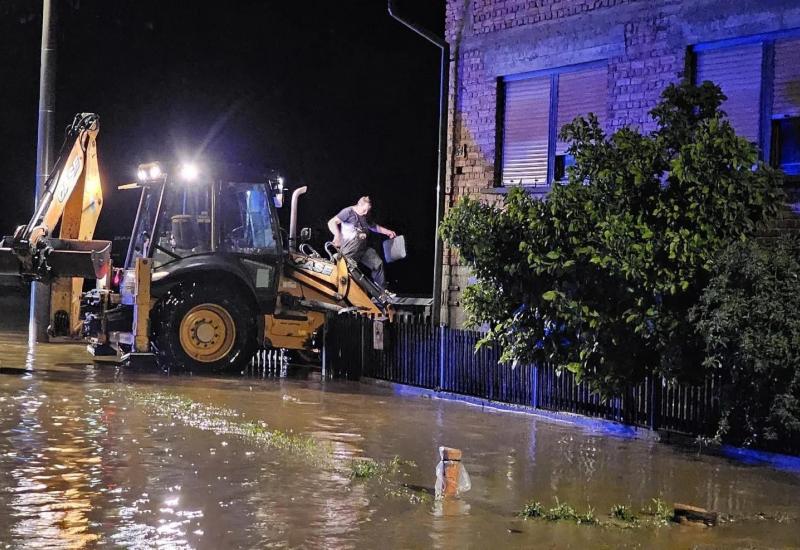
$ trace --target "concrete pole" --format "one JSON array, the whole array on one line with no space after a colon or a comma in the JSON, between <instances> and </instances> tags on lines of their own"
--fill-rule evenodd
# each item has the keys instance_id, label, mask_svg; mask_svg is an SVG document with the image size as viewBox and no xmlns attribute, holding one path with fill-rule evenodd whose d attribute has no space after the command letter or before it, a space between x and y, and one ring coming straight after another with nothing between
<instances>
[{"instance_id":1,"label":"concrete pole","mask_svg":"<svg viewBox=\"0 0 800 550\"><path fill-rule=\"evenodd\" d=\"M42 195L45 182L52 166L55 100L56 55L57 38L56 34L57 12L51 0L43 0L39 103L38 116L35 209ZM29 342L47 342L47 329L49 324L50 294L49 286L35 281L32 285L29 326Z\"/></svg>"}]
</instances>

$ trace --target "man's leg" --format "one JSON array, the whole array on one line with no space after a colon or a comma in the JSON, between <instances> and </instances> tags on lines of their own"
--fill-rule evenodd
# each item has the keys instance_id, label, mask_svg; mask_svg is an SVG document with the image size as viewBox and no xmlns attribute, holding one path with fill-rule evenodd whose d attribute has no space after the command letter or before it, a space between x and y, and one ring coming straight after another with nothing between
<instances>
[{"instance_id":1,"label":"man's leg","mask_svg":"<svg viewBox=\"0 0 800 550\"><path fill-rule=\"evenodd\" d=\"M373 282L383 290L385 287L385 278L383 261L375 250L371 248L367 248L364 252L359 261L370 269Z\"/></svg>"},{"instance_id":2,"label":"man's leg","mask_svg":"<svg viewBox=\"0 0 800 550\"><path fill-rule=\"evenodd\" d=\"M351 239L343 244L340 249L340 252L345 256L355 261L359 261L366 247L363 243L356 239Z\"/></svg>"}]
</instances>

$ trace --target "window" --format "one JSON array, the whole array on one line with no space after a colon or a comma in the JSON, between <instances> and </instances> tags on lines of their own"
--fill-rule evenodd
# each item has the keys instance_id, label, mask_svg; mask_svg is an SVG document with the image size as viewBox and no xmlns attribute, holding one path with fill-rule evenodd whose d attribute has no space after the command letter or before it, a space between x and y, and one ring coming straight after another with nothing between
<instances>
[{"instance_id":1,"label":"window","mask_svg":"<svg viewBox=\"0 0 800 550\"><path fill-rule=\"evenodd\" d=\"M798 52L800 52L800 38L777 41L774 46L774 72L772 114L772 133L773 145L771 159L773 165L783 170L786 175L793 180L800 180L800 64L798 64Z\"/></svg>"},{"instance_id":2,"label":"window","mask_svg":"<svg viewBox=\"0 0 800 550\"><path fill-rule=\"evenodd\" d=\"M211 252L210 184L199 183L192 186L167 186L164 193L162 211L159 217L157 239L154 239L153 262L157 266L190 256Z\"/></svg>"},{"instance_id":3,"label":"window","mask_svg":"<svg viewBox=\"0 0 800 550\"><path fill-rule=\"evenodd\" d=\"M221 249L228 252L257 255L277 253L277 247L273 232L272 222L267 193L264 184L249 184L227 183L221 189L220 231L221 235L220 244Z\"/></svg>"},{"instance_id":4,"label":"window","mask_svg":"<svg viewBox=\"0 0 800 550\"><path fill-rule=\"evenodd\" d=\"M760 127L762 64L762 44L749 44L740 46L699 52L697 56L697 82L712 81L720 86L727 97L721 108L728 114L731 123L738 133L752 142L758 143L760 138Z\"/></svg>"},{"instance_id":5,"label":"window","mask_svg":"<svg viewBox=\"0 0 800 550\"><path fill-rule=\"evenodd\" d=\"M727 98L722 107L737 132L758 146L763 159L768 159L772 165L781 168L791 180L800 177L800 66L797 62L797 54L800 50L800 30L782 31L771 35L747 37L695 46L696 82L708 80L720 85Z\"/></svg>"},{"instance_id":6,"label":"window","mask_svg":"<svg viewBox=\"0 0 800 550\"><path fill-rule=\"evenodd\" d=\"M772 121L773 125L772 129L773 135L773 164L784 172L787 177L794 179L800 179L800 117L788 117Z\"/></svg>"},{"instance_id":7,"label":"window","mask_svg":"<svg viewBox=\"0 0 800 550\"><path fill-rule=\"evenodd\" d=\"M559 129L577 117L595 113L602 124L606 121L607 97L607 66L605 62L581 65L523 75L507 76L503 82L503 122L501 154L502 185L547 186L554 180L560 181L566 178L566 169L573 161L566 152L568 144L557 139Z\"/></svg>"}]
</instances>

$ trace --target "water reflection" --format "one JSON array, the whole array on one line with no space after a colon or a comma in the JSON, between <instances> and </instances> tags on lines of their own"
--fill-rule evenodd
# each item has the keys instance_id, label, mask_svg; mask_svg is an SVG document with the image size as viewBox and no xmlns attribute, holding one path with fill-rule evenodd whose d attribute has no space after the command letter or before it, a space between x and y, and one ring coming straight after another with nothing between
<instances>
[{"instance_id":1,"label":"water reflection","mask_svg":"<svg viewBox=\"0 0 800 550\"><path fill-rule=\"evenodd\" d=\"M33 382L14 398L18 403L19 421L5 438L11 449L4 454L14 462L10 476L16 481L10 505L11 515L15 520L13 531L14 536L32 546L59 548L83 548L100 537L91 528L88 515L100 484L101 463L97 437L103 430L97 423L97 415L64 398L57 400L40 393L39 383Z\"/></svg>"},{"instance_id":2,"label":"water reflection","mask_svg":"<svg viewBox=\"0 0 800 550\"><path fill-rule=\"evenodd\" d=\"M517 415L488 412L461 404L394 395L391 391L363 385L284 380L178 377L86 365L83 348L50 346L28 349L24 339L0 334L1 366L25 371L24 375L0 373L0 509L6 512L0 524L0 547L87 548L104 545L136 548L383 547L639 547L750 546L791 547L797 545L800 477L763 468L748 467L647 441L606 438L570 426ZM549 506L556 496L584 511L591 505L600 516L618 502L639 508L655 496L711 508L742 519L701 534L680 527L622 532L515 520L515 514L527 500L536 499ZM419 487L432 487L439 444L461 448L474 488L459 501L419 504L389 494L380 483L351 480L347 465L352 458L367 457L386 460L396 455L419 464L404 481ZM329 448L335 463L318 463L246 435L245 423L305 436ZM171 394L180 407L147 407L145 398ZM764 523L747 520L759 512L771 517L787 516L792 521Z\"/></svg>"}]
</instances>

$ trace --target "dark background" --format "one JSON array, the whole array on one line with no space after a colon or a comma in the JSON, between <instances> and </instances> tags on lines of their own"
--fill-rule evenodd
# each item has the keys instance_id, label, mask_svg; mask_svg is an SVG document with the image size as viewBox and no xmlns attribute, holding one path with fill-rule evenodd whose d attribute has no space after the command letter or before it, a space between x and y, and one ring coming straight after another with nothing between
<instances>
[{"instance_id":1,"label":"dark background","mask_svg":"<svg viewBox=\"0 0 800 550\"><path fill-rule=\"evenodd\" d=\"M135 211L135 193L116 191L116 185L134 180L137 164L154 160L169 162L199 154L203 161L223 164L230 179L258 179L274 168L284 176L290 189L307 184L310 190L300 201L300 226L312 226L316 248L329 238L326 220L365 193L373 197L375 221L406 236L409 258L388 266L389 286L398 292L430 294L432 281L438 124L439 50L388 15L385 0L319 0L313 1L233 0L218 2L151 0L53 0L59 10L55 146L60 148L64 129L78 111L100 114L99 155L106 202L95 237L116 240L115 252L124 247ZM30 217L33 203L41 32L41 1L3 0L0 10L0 66L2 142L0 149L0 233L7 234ZM445 0L396 0L397 11L441 36ZM288 206L281 213L283 226L288 228Z\"/></svg>"}]
</instances>

